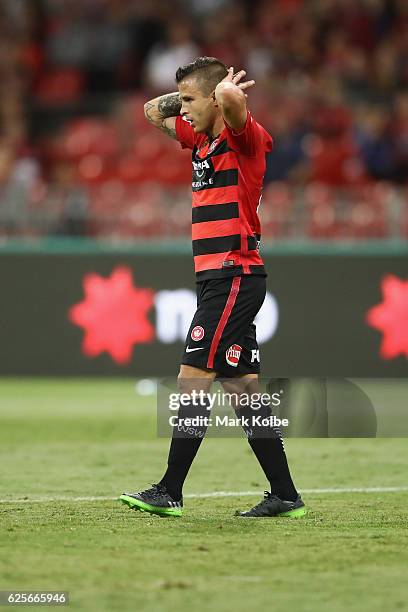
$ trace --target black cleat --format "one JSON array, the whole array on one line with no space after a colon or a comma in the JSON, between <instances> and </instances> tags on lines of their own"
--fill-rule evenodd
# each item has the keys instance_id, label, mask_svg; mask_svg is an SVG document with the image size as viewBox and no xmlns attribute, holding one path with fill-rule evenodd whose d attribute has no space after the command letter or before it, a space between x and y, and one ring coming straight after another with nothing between
<instances>
[{"instance_id":1,"label":"black cleat","mask_svg":"<svg viewBox=\"0 0 408 612\"><path fill-rule=\"evenodd\" d=\"M119 498L119 500L133 509L163 516L182 516L183 499L176 501L168 494L164 485L158 484L153 484L151 488L139 493L123 493Z\"/></svg>"},{"instance_id":2,"label":"black cleat","mask_svg":"<svg viewBox=\"0 0 408 612\"><path fill-rule=\"evenodd\" d=\"M304 503L299 494L295 501L282 500L277 495L264 491L264 499L250 510L245 512L241 512L237 511L235 515L243 517L297 517L304 516L307 511Z\"/></svg>"}]
</instances>

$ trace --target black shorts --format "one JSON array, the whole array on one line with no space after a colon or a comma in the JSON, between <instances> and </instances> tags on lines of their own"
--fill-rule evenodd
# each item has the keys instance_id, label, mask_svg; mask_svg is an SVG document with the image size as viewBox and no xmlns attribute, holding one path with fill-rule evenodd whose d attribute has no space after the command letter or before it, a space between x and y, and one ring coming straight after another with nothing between
<instances>
[{"instance_id":1,"label":"black shorts","mask_svg":"<svg viewBox=\"0 0 408 612\"><path fill-rule=\"evenodd\" d=\"M182 358L182 364L212 370L225 377L233 377L239 374L260 373L260 357L258 344L256 338L256 328L253 322L264 301L266 290L266 280L265 276L244 275L230 278L204 280L197 283L197 309L189 329Z\"/></svg>"}]
</instances>

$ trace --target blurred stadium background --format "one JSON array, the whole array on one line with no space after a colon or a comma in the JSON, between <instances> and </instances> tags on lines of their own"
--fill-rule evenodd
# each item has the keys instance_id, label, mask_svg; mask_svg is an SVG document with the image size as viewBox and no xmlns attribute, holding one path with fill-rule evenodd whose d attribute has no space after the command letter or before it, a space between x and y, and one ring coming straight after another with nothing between
<instances>
[{"instance_id":1,"label":"blurred stadium background","mask_svg":"<svg viewBox=\"0 0 408 612\"><path fill-rule=\"evenodd\" d=\"M265 238L389 239L408 238L408 4L403 0L331 0L326 2L294 0L197 0L176 2L117 0L2 0L1 9L0 121L1 237L86 236L116 240L152 236L188 236L190 218L188 206L190 167L178 145L152 130L143 117L143 104L147 97L173 90L175 69L199 55L219 56L226 64L245 68L257 84L250 97L250 106L258 120L275 136L275 149L269 160L262 211Z\"/></svg>"},{"instance_id":2,"label":"blurred stadium background","mask_svg":"<svg viewBox=\"0 0 408 612\"><path fill-rule=\"evenodd\" d=\"M368 310L381 300L385 275L395 276L405 296L408 227L408 3L404 0L182 0L171 2L160 0L2 0L0 4L0 260L3 290L2 317L12 323L5 328L1 373L121 373L114 359L80 354L81 330L68 323L67 310L81 300L83 276L90 271L108 277L117 265L130 264L140 285L156 289L194 288L190 254L190 154L146 123L142 104L150 97L173 90L175 69L199 55L212 55L237 68L244 68L257 83L248 100L255 117L272 133L276 145L268 161L262 205L263 243L270 275L271 290L278 302L280 322L272 342L265 345L267 359L282 365L281 374L402 375L408 354L407 321L402 315L407 298L400 298L394 312L406 336L392 350L380 349L381 334L367 324ZM174 373L183 333L144 348L147 362L129 366L126 373ZM45 358L34 329L57 343ZM63 343L71 354L68 364L55 357ZM341 357L329 360L327 335ZM158 348L163 349L168 368L158 368ZM322 359L310 366L310 351ZM293 305L306 303L303 316ZM301 295L288 294L293 286L301 289ZM167 354L168 342L177 343ZM191 298L185 309L191 313Z\"/></svg>"}]
</instances>

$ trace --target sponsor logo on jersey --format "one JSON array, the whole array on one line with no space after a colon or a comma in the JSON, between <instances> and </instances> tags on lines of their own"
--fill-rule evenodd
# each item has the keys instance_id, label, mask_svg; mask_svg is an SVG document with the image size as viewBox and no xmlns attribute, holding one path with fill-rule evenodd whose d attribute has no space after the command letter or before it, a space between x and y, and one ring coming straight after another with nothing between
<instances>
[{"instance_id":1,"label":"sponsor logo on jersey","mask_svg":"<svg viewBox=\"0 0 408 612\"><path fill-rule=\"evenodd\" d=\"M207 169L210 169L210 165L208 161L206 160L204 160L199 162L193 161L192 163L195 171L199 171Z\"/></svg>"},{"instance_id":2,"label":"sponsor logo on jersey","mask_svg":"<svg viewBox=\"0 0 408 612\"><path fill-rule=\"evenodd\" d=\"M193 328L191 332L191 339L194 341L199 341L203 338L205 333L203 327L198 325Z\"/></svg>"},{"instance_id":3,"label":"sponsor logo on jersey","mask_svg":"<svg viewBox=\"0 0 408 612\"><path fill-rule=\"evenodd\" d=\"M233 344L227 349L226 354L226 360L229 365L233 367L237 367L241 355L242 349L241 345Z\"/></svg>"},{"instance_id":4,"label":"sponsor logo on jersey","mask_svg":"<svg viewBox=\"0 0 408 612\"><path fill-rule=\"evenodd\" d=\"M207 160L204 160L199 162L194 161L192 162L196 178L201 179L204 177L206 170L212 168Z\"/></svg>"}]
</instances>

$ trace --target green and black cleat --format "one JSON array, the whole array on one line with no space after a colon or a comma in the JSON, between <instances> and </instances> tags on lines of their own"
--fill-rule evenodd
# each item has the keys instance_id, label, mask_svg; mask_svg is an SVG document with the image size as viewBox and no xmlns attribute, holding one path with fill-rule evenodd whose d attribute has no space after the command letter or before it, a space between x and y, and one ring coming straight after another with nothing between
<instances>
[{"instance_id":1,"label":"green and black cleat","mask_svg":"<svg viewBox=\"0 0 408 612\"><path fill-rule=\"evenodd\" d=\"M266 491L264 493L264 499L250 510L245 512L236 511L235 516L254 518L281 517L290 517L295 518L303 516L307 513L307 511L304 503L299 495L295 501L283 500L276 495L275 495Z\"/></svg>"},{"instance_id":2,"label":"green and black cleat","mask_svg":"<svg viewBox=\"0 0 408 612\"><path fill-rule=\"evenodd\" d=\"M119 498L120 501L128 506L132 509L159 515L160 516L174 516L178 517L182 516L183 499L176 501L168 494L166 489L163 485L157 484L153 484L151 488L139 493L123 493Z\"/></svg>"}]
</instances>

